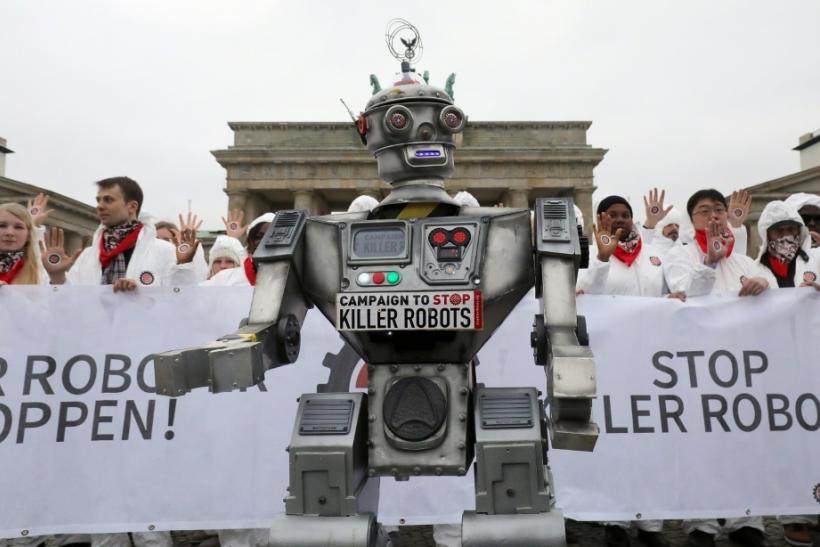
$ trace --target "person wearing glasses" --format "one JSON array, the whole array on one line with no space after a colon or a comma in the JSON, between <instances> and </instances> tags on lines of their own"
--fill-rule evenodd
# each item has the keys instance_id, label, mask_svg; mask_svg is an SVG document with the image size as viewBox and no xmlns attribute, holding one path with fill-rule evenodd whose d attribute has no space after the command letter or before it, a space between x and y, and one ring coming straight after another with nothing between
<instances>
[{"instance_id":1,"label":"person wearing glasses","mask_svg":"<svg viewBox=\"0 0 820 547\"><path fill-rule=\"evenodd\" d=\"M664 269L667 284L671 292L682 292L690 297L722 292L735 292L740 296L752 296L760 294L777 283L771 272L736 248L736 241L729 222L730 215L743 215L743 210L731 211L726 199L720 192L714 189L704 189L694 193L687 202L687 211L695 230L694 242L674 246L667 254Z\"/></svg>"}]
</instances>

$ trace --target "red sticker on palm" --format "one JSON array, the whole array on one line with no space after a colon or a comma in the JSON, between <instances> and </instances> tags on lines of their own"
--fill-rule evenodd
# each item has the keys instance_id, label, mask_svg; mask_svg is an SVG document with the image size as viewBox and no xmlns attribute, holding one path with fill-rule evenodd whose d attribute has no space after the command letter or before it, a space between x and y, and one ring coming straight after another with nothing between
<instances>
[{"instance_id":1,"label":"red sticker on palm","mask_svg":"<svg viewBox=\"0 0 820 547\"><path fill-rule=\"evenodd\" d=\"M610 245L611 241L611 239L610 237L606 235L602 235L600 238L601 244L605 246L606 246Z\"/></svg>"},{"instance_id":2,"label":"red sticker on palm","mask_svg":"<svg viewBox=\"0 0 820 547\"><path fill-rule=\"evenodd\" d=\"M177 251L182 254L188 253L187 252L191 249L190 245L186 243L182 243L177 247Z\"/></svg>"},{"instance_id":3,"label":"red sticker on palm","mask_svg":"<svg viewBox=\"0 0 820 547\"><path fill-rule=\"evenodd\" d=\"M735 218L739 218L743 217L744 213L744 210L741 208L736 208L733 210L733 214Z\"/></svg>"},{"instance_id":4,"label":"red sticker on palm","mask_svg":"<svg viewBox=\"0 0 820 547\"><path fill-rule=\"evenodd\" d=\"M29 211L30 215L32 216L36 216L40 213L39 208L35 207L32 207Z\"/></svg>"},{"instance_id":5,"label":"red sticker on palm","mask_svg":"<svg viewBox=\"0 0 820 547\"><path fill-rule=\"evenodd\" d=\"M650 213L654 215L658 214L660 211L660 207L656 205L653 205L650 209Z\"/></svg>"},{"instance_id":6,"label":"red sticker on palm","mask_svg":"<svg viewBox=\"0 0 820 547\"><path fill-rule=\"evenodd\" d=\"M234 231L238 230L239 226L240 225L236 222L230 222L228 226L229 230Z\"/></svg>"},{"instance_id":7,"label":"red sticker on palm","mask_svg":"<svg viewBox=\"0 0 820 547\"><path fill-rule=\"evenodd\" d=\"M52 253L47 256L47 260L49 264L55 265L59 264L62 260L62 258L60 254L56 253Z\"/></svg>"}]
</instances>

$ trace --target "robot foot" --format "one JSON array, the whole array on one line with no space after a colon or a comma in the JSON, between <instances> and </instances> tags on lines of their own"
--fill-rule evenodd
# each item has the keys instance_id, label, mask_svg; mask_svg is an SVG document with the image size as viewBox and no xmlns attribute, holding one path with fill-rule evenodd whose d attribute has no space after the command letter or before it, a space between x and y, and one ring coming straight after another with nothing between
<instances>
[{"instance_id":1,"label":"robot foot","mask_svg":"<svg viewBox=\"0 0 820 547\"><path fill-rule=\"evenodd\" d=\"M563 514L559 511L553 510L545 513L519 514L480 514L470 511L465 511L462 520L462 547L496 547L500 545L507 547L566 547L565 528Z\"/></svg>"},{"instance_id":2,"label":"robot foot","mask_svg":"<svg viewBox=\"0 0 820 547\"><path fill-rule=\"evenodd\" d=\"M351 516L335 516L293 515L279 514L274 519L270 534L269 547L385 547L387 543L387 536L377 524L375 518L372 514L362 514Z\"/></svg>"}]
</instances>

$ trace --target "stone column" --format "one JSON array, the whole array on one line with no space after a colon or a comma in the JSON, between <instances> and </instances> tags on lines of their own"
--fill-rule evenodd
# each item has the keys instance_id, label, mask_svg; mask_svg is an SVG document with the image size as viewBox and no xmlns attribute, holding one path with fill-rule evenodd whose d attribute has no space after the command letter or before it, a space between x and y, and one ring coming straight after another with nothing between
<instances>
[{"instance_id":1,"label":"stone column","mask_svg":"<svg viewBox=\"0 0 820 547\"><path fill-rule=\"evenodd\" d=\"M593 188L576 188L574 197L575 203L582 211L584 218L584 234L591 234L591 228L594 221L594 213L592 207L592 198Z\"/></svg>"},{"instance_id":2,"label":"stone column","mask_svg":"<svg viewBox=\"0 0 820 547\"><path fill-rule=\"evenodd\" d=\"M73 231L65 231L65 248L66 252L70 255L78 250L83 248L83 238L81 234Z\"/></svg>"},{"instance_id":3,"label":"stone column","mask_svg":"<svg viewBox=\"0 0 820 547\"><path fill-rule=\"evenodd\" d=\"M504 202L505 206L515 208L529 208L529 189L519 189L515 188L508 191L505 196Z\"/></svg>"},{"instance_id":4,"label":"stone column","mask_svg":"<svg viewBox=\"0 0 820 547\"><path fill-rule=\"evenodd\" d=\"M248 212L246 208L248 192L245 190L229 190L225 189L224 191L228 196L228 213L237 209L245 211L245 217L244 222L249 223L253 218L248 218Z\"/></svg>"},{"instance_id":5,"label":"stone column","mask_svg":"<svg viewBox=\"0 0 820 547\"><path fill-rule=\"evenodd\" d=\"M299 189L294 191L294 202L293 209L304 209L308 211L312 214L314 214L314 207L313 190Z\"/></svg>"}]
</instances>

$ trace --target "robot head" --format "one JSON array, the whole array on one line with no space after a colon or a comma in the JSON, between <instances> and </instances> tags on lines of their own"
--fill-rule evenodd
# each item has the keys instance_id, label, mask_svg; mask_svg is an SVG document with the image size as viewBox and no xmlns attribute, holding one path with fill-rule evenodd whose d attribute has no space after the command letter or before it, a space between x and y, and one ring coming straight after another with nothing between
<instances>
[{"instance_id":1,"label":"robot head","mask_svg":"<svg viewBox=\"0 0 820 547\"><path fill-rule=\"evenodd\" d=\"M421 46L421 40L415 27L401 20L393 20L387 29L388 47L401 62L401 76L391 87L375 92L357 122L358 132L377 161L380 179L390 183L413 179L450 178L454 170L453 153L455 146L455 134L463 131L467 120L464 112L454 105L452 97L445 90L429 85L411 69L411 62L419 61ZM398 38L406 48L403 54L398 54L392 44ZM400 32L410 31L413 36L401 37Z\"/></svg>"}]
</instances>

